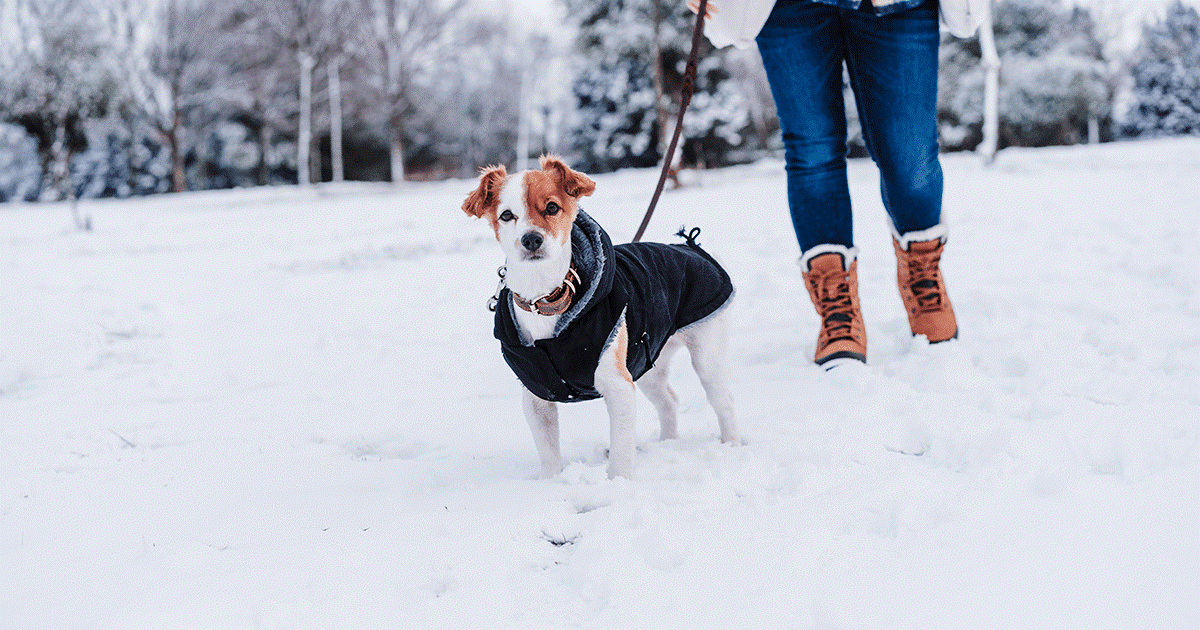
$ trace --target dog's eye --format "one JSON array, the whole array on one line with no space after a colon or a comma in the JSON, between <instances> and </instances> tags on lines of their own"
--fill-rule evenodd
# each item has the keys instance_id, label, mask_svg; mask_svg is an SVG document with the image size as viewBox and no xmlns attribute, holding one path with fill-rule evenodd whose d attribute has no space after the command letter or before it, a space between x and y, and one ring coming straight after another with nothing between
<instances>
[{"instance_id":1,"label":"dog's eye","mask_svg":"<svg viewBox=\"0 0 1200 630\"><path fill-rule=\"evenodd\" d=\"M515 215L511 211L506 209L499 216L499 220L506 222L515 220Z\"/></svg>"},{"instance_id":2,"label":"dog's eye","mask_svg":"<svg viewBox=\"0 0 1200 630\"><path fill-rule=\"evenodd\" d=\"M561 209L561 208L557 203L553 202L549 202L546 207L545 212L546 216L553 216L557 214Z\"/></svg>"}]
</instances>

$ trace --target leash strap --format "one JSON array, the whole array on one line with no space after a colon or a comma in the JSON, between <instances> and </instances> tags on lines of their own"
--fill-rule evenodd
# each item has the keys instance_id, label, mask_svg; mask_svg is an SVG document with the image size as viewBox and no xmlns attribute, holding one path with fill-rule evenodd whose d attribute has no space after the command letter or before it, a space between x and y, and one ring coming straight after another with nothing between
<instances>
[{"instance_id":1,"label":"leash strap","mask_svg":"<svg viewBox=\"0 0 1200 630\"><path fill-rule=\"evenodd\" d=\"M684 115L694 92L697 70L698 53L703 35L704 22L707 4L707 0L700 0L691 46L686 66L681 94L681 103L673 135L668 147L657 186L644 217L631 242L639 242L644 234L665 184L676 148L683 128Z\"/></svg>"}]
</instances>

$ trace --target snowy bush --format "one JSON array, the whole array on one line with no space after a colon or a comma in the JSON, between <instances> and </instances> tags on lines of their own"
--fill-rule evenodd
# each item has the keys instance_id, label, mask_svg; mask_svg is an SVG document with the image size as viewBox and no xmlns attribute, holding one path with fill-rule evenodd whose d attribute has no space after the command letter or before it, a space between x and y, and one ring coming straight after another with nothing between
<instances>
[{"instance_id":1,"label":"snowy bush","mask_svg":"<svg viewBox=\"0 0 1200 630\"><path fill-rule=\"evenodd\" d=\"M1090 120L1097 129L1110 127L1114 81L1099 40L1098 27L1087 8L1064 9L1054 0L1011 0L995 5L995 41L1001 58L1000 95L1001 143L1005 146L1040 146L1077 143L1086 137ZM939 115L943 145L949 149L972 149L982 138L984 70L978 40L945 40L941 48Z\"/></svg>"},{"instance_id":2,"label":"snowy bush","mask_svg":"<svg viewBox=\"0 0 1200 630\"><path fill-rule=\"evenodd\" d=\"M1129 132L1134 135L1149 134L1178 135L1185 134L1200 135L1200 16L1195 9L1176 0L1168 9L1165 18L1160 22L1144 29L1143 39L1132 71L1134 85L1132 96L1134 102L1127 121Z\"/></svg>"},{"instance_id":3,"label":"snowy bush","mask_svg":"<svg viewBox=\"0 0 1200 630\"><path fill-rule=\"evenodd\" d=\"M1001 117L1002 133L1012 139L1019 139L1022 146L1037 146L1074 144L1082 140L1089 116L1104 117L1110 114L1101 64L1097 61L1057 52L1040 57L1013 56L1008 59L1003 71L999 106Z\"/></svg>"},{"instance_id":4,"label":"snowy bush","mask_svg":"<svg viewBox=\"0 0 1200 630\"><path fill-rule=\"evenodd\" d=\"M22 128L0 122L0 202L18 200L30 201L36 199L40 182L36 142L33 137L28 135Z\"/></svg>"}]
</instances>

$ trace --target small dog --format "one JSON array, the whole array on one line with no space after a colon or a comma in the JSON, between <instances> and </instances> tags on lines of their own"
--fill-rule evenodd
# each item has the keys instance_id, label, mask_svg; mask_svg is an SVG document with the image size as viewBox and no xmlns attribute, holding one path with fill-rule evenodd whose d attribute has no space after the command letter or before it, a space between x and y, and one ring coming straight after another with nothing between
<instances>
[{"instance_id":1,"label":"small dog","mask_svg":"<svg viewBox=\"0 0 1200 630\"><path fill-rule=\"evenodd\" d=\"M524 386L524 410L535 440L544 478L562 471L556 403L604 397L610 417L609 477L632 477L635 451L635 383L639 378L660 419L661 440L677 438L677 397L665 379L671 356L681 346L688 347L694 368L718 417L722 443L740 443L725 367L727 326L725 312L734 291L727 272L694 242L695 229L685 244L635 243L613 247L607 234L578 205L579 198L594 193L595 183L554 156L543 156L539 169L508 175L503 165L484 169L478 187L461 206L469 216L487 218L506 257L505 286L497 295L495 332L505 358Z\"/></svg>"}]
</instances>

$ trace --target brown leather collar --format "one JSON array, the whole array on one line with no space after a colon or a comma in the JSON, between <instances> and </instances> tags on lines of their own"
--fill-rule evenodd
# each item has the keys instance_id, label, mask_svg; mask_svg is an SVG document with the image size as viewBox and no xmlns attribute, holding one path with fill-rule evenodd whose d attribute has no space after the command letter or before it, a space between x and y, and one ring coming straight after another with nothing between
<instances>
[{"instance_id":1,"label":"brown leather collar","mask_svg":"<svg viewBox=\"0 0 1200 630\"><path fill-rule=\"evenodd\" d=\"M571 306L574 294L581 281L573 261L562 284L553 291L533 300L528 300L512 292L513 299L516 305L523 310L545 316L559 315L564 312Z\"/></svg>"}]
</instances>

